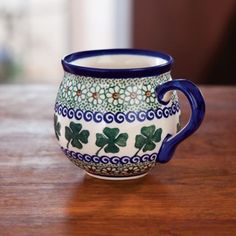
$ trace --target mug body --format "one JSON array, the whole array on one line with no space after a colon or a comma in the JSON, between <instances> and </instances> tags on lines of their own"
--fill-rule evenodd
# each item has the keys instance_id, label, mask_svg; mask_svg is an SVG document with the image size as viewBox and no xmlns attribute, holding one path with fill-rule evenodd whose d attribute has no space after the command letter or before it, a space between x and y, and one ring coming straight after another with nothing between
<instances>
[{"instance_id":1,"label":"mug body","mask_svg":"<svg viewBox=\"0 0 236 236\"><path fill-rule=\"evenodd\" d=\"M157 156L162 143L167 134L173 135L178 131L180 111L178 98L175 91L168 92L165 105L158 103L155 92L156 87L171 80L170 69L172 58L165 54L139 50L116 49L118 50L99 50L72 54L64 58L62 62L65 72L64 77L59 88L55 106L54 123L55 133L61 149L74 164L83 169L90 175L100 178L117 179L137 178L145 175L156 163Z\"/></svg>"}]
</instances>

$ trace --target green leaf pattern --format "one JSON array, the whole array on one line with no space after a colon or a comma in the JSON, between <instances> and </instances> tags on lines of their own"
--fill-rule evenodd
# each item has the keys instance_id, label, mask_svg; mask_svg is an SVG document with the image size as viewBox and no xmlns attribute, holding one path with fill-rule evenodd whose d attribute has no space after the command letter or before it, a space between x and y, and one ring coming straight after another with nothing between
<instances>
[{"instance_id":1,"label":"green leaf pattern","mask_svg":"<svg viewBox=\"0 0 236 236\"><path fill-rule=\"evenodd\" d=\"M176 129L177 127L177 131L178 133L181 129L181 115L179 115L179 120L177 124L177 126Z\"/></svg>"},{"instance_id":2,"label":"green leaf pattern","mask_svg":"<svg viewBox=\"0 0 236 236\"><path fill-rule=\"evenodd\" d=\"M83 145L88 143L88 138L90 134L88 130L82 130L82 125L78 123L70 122L69 127L67 125L65 128L65 137L68 142L67 145L67 149L69 146L70 143L73 147L79 148L77 149L82 149Z\"/></svg>"},{"instance_id":3,"label":"green leaf pattern","mask_svg":"<svg viewBox=\"0 0 236 236\"><path fill-rule=\"evenodd\" d=\"M61 136L61 132L60 134L61 129L61 125L58 121L58 119L57 115L54 114L54 127L55 135L57 139L58 140L59 140L59 136Z\"/></svg>"},{"instance_id":4,"label":"green leaf pattern","mask_svg":"<svg viewBox=\"0 0 236 236\"><path fill-rule=\"evenodd\" d=\"M137 135L136 134L135 142L135 146L138 150L135 154L136 156L141 149L144 152L148 151L152 151L156 147L156 143L161 141L162 129L160 128L156 129L155 125L151 125L151 126L141 128L141 134Z\"/></svg>"},{"instance_id":5,"label":"green leaf pattern","mask_svg":"<svg viewBox=\"0 0 236 236\"><path fill-rule=\"evenodd\" d=\"M118 153L121 147L127 147L128 133L120 133L119 128L110 128L106 127L103 129L103 133L96 133L96 140L95 144L99 148L96 153L97 156L103 148L105 153ZM156 143L161 142L162 128L156 128L154 124L150 126L145 126L140 129L140 134L136 135L135 140L135 148L139 149L135 154L136 156L141 149L144 153L145 152L154 150L156 147ZM69 126L65 126L65 139L68 141L67 146L68 149L70 145L79 149L83 149L83 144L87 144L90 133L88 130L83 130L81 123L70 122ZM54 125L56 137L59 139L61 126L57 120L57 116L54 115Z\"/></svg>"},{"instance_id":6,"label":"green leaf pattern","mask_svg":"<svg viewBox=\"0 0 236 236\"><path fill-rule=\"evenodd\" d=\"M97 152L96 155L104 148L104 151L107 153L118 153L120 149L119 147L124 147L128 144L126 144L128 138L128 134L126 133L120 133L119 135L119 129L117 128L109 128L107 127L103 129L103 134L99 133L96 134L96 146L100 147Z\"/></svg>"}]
</instances>

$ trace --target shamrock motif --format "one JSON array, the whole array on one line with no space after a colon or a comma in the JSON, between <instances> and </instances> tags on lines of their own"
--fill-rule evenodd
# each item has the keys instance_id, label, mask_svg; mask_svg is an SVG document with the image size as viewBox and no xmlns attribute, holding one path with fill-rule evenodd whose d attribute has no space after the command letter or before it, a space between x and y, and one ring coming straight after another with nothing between
<instances>
[{"instance_id":1,"label":"shamrock motif","mask_svg":"<svg viewBox=\"0 0 236 236\"><path fill-rule=\"evenodd\" d=\"M178 133L181 129L181 124L180 119L181 121L181 116L179 116L179 120L177 124L177 131Z\"/></svg>"},{"instance_id":2,"label":"shamrock motif","mask_svg":"<svg viewBox=\"0 0 236 236\"><path fill-rule=\"evenodd\" d=\"M177 123L177 131L178 133L181 129L181 127L180 123Z\"/></svg>"},{"instance_id":3,"label":"shamrock motif","mask_svg":"<svg viewBox=\"0 0 236 236\"><path fill-rule=\"evenodd\" d=\"M70 142L72 146L78 148L78 149L82 149L83 146L82 143L85 144L89 143L88 142L88 138L90 134L88 130L82 130L82 125L78 123L70 122L69 127L66 126L65 129L65 137L68 141L67 146L68 149Z\"/></svg>"},{"instance_id":4,"label":"shamrock motif","mask_svg":"<svg viewBox=\"0 0 236 236\"><path fill-rule=\"evenodd\" d=\"M128 138L128 134L127 133L123 133L119 134L119 129L117 128L109 128L107 127L103 129L103 134L99 133L96 134L96 145L101 148L97 151L96 156L104 147L104 151L107 153L118 153L120 149L118 148L126 146L126 142Z\"/></svg>"},{"instance_id":5,"label":"shamrock motif","mask_svg":"<svg viewBox=\"0 0 236 236\"><path fill-rule=\"evenodd\" d=\"M54 128L55 134L57 139L59 140L59 136L61 135L60 131L61 129L61 125L58 121L58 119L57 115L54 114Z\"/></svg>"},{"instance_id":6,"label":"shamrock motif","mask_svg":"<svg viewBox=\"0 0 236 236\"><path fill-rule=\"evenodd\" d=\"M151 126L141 128L141 135L136 135L135 143L135 147L139 149L138 150L134 155L135 157L142 148L143 153L144 152L153 150L156 146L155 142L160 142L161 140L162 128L156 129L155 125L151 125Z\"/></svg>"}]
</instances>

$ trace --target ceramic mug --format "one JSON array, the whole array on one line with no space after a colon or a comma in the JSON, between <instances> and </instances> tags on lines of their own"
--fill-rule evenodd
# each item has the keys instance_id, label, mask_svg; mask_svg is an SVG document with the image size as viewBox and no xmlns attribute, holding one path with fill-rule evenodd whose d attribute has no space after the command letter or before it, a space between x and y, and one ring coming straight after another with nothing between
<instances>
[{"instance_id":1,"label":"ceramic mug","mask_svg":"<svg viewBox=\"0 0 236 236\"><path fill-rule=\"evenodd\" d=\"M203 119L205 111L205 105L203 97L199 89L191 82L187 80L172 80L170 71L173 61L172 57L166 54L152 51L131 49L110 49L106 50L98 50L73 53L65 57L62 62L65 73L56 98L54 121L55 134L62 151L74 164L83 169L91 176L104 179L130 179L142 177L158 163L166 163L171 159L178 144L192 134L200 125ZM180 131L180 106L176 90L182 91L189 101L192 113L188 124Z\"/></svg>"}]
</instances>

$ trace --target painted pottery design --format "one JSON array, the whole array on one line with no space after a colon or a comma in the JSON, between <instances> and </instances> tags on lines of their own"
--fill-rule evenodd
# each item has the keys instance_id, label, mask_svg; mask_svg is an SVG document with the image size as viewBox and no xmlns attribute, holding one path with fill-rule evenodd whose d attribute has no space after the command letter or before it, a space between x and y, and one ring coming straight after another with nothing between
<instances>
[{"instance_id":1,"label":"painted pottery design","mask_svg":"<svg viewBox=\"0 0 236 236\"><path fill-rule=\"evenodd\" d=\"M56 99L54 119L54 125L55 135L65 155L76 165L95 177L116 179L133 178L139 177L145 175L158 161L165 162L159 155L162 148L163 144L167 137L174 136L180 129L180 107L176 91L172 90L166 94L165 102L157 98L157 89L167 83L173 82L170 73L171 56L166 55L153 52L155 56L164 57L167 61L165 70L160 66L151 75L145 76L141 74L123 73L132 71L132 69L120 69L115 72L109 69L102 70L98 69L92 70L88 67L71 66L67 57L62 61L65 72L64 77L60 85ZM101 52L110 53L119 53L139 55L141 51L144 54L146 51L118 49L116 50L107 50L89 51L99 56ZM87 52L76 53L76 59L83 55ZM142 69L148 72L150 67ZM172 158L167 154L166 158Z\"/></svg>"}]
</instances>

